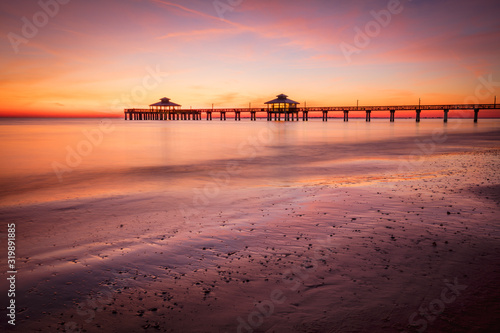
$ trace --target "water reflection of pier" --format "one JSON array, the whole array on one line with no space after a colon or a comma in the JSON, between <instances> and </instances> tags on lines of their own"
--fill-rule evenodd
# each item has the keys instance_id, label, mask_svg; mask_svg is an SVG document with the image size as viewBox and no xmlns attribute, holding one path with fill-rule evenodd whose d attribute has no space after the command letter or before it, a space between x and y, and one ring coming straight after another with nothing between
<instances>
[{"instance_id":1,"label":"water reflection of pier","mask_svg":"<svg viewBox=\"0 0 500 333\"><path fill-rule=\"evenodd\" d=\"M287 95L281 94L275 99L265 103L268 108L242 108L198 109L182 109L180 105L172 102L167 98L162 98L160 102L150 105L150 109L125 109L125 120L201 120L205 114L206 120L212 120L214 113L218 114L221 121L226 121L228 113L234 115L234 119L237 121L241 120L241 115L247 115L253 121L264 117L269 121L299 121L300 117L304 121L309 121L309 113L315 112L322 115L322 120L326 121L336 113L343 113L343 121L349 121L349 112L364 112L366 121L370 123L372 112L389 112L391 122L395 121L396 111L415 111L415 121L420 123L422 111L443 111L443 119L446 124L448 120L449 111L464 110L474 110L474 122L478 121L479 110L487 110L500 109L496 103L492 104L465 104L443 105L403 105L381 106L343 106L321 107L299 107L299 103L289 99Z\"/></svg>"}]
</instances>

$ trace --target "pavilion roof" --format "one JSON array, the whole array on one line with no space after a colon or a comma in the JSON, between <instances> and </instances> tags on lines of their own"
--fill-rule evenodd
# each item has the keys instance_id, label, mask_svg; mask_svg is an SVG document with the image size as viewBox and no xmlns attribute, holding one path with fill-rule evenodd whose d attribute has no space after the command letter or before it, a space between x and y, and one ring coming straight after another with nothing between
<instances>
[{"instance_id":1,"label":"pavilion roof","mask_svg":"<svg viewBox=\"0 0 500 333\"><path fill-rule=\"evenodd\" d=\"M169 98L163 97L165 98L161 98L160 102L155 103L150 105L151 106L181 106L181 105L171 102Z\"/></svg>"},{"instance_id":2,"label":"pavilion roof","mask_svg":"<svg viewBox=\"0 0 500 333\"><path fill-rule=\"evenodd\" d=\"M301 103L288 99L288 96L284 94L277 95L278 98L267 102L264 104L276 104L280 103L293 104L299 104Z\"/></svg>"}]
</instances>

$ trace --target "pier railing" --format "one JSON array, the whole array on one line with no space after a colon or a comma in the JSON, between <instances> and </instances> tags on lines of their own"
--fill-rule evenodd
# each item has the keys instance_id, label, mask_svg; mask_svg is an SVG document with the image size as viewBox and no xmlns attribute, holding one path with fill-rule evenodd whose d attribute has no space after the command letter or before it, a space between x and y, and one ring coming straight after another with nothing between
<instances>
[{"instance_id":1,"label":"pier railing","mask_svg":"<svg viewBox=\"0 0 500 333\"><path fill-rule=\"evenodd\" d=\"M244 108L192 109L155 110L151 109L124 109L125 120L201 120L203 114L205 114L207 120L212 120L212 114L217 112L220 116L220 120L226 120L226 113L234 114L235 120L241 120L241 114L249 114L251 120L256 120L258 114L267 114L267 121L274 120L281 120L282 115L284 121L290 121L299 120L300 113L303 121L307 121L309 117L309 112L321 112L323 121L327 121L329 117L329 112L343 112L345 122L349 120L349 112L363 111L366 115L366 121L371 121L371 112L390 111L390 121L394 122L396 111L415 111L416 114L415 119L419 123L422 111L443 111L443 116L444 122L448 122L448 113L452 110L474 110L474 122L478 122L478 114L480 110L487 110L500 109L499 104L448 104L446 105L403 105L381 106L344 106L322 107L303 107L278 109L256 108Z\"/></svg>"}]
</instances>

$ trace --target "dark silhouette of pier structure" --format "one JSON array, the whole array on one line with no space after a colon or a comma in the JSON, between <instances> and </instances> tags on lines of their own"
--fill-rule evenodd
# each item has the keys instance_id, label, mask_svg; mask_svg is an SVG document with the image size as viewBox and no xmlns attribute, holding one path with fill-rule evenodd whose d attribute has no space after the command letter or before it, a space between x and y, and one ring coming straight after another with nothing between
<instances>
[{"instance_id":1,"label":"dark silhouette of pier structure","mask_svg":"<svg viewBox=\"0 0 500 333\"><path fill-rule=\"evenodd\" d=\"M264 104L268 105L267 114L267 120L271 121L274 115L274 120L280 121L282 114L285 121L290 121L299 120L299 113L298 102L288 99L288 96L284 94L279 94L276 99L267 102ZM302 112L304 122L308 117L308 112Z\"/></svg>"},{"instance_id":2,"label":"dark silhouette of pier structure","mask_svg":"<svg viewBox=\"0 0 500 333\"><path fill-rule=\"evenodd\" d=\"M262 119L265 116L268 121L299 121L301 115L302 121L308 121L310 112L322 113L322 121L328 121L330 115L337 113L343 113L343 118L344 122L349 121L349 112L365 112L365 118L367 122L371 122L371 116L372 112L385 112L389 111L390 116L389 121L394 123L396 111L415 111L415 116L416 122L420 122L422 111L443 111L443 121L448 123L448 115L451 110L474 110L474 122L477 124L480 110L485 110L500 109L496 102L496 97L494 104L466 104L444 105L403 105L381 106L343 106L321 107L299 107L299 103L288 98L288 95L280 94L276 99L266 102L267 108L233 108L207 109L182 109L181 105L171 102L169 98L164 97L157 103L151 104L149 109L124 109L125 120L201 120L204 114L207 120L213 120L213 113L218 113L221 121L225 121L227 113L234 114L235 121L241 121L241 113L249 115L251 121L256 121L258 114Z\"/></svg>"}]
</instances>

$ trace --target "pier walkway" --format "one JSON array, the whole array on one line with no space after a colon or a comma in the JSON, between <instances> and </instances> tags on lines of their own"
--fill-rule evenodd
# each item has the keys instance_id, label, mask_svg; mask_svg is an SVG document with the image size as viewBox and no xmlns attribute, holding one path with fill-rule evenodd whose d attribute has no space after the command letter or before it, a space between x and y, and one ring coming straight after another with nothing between
<instances>
[{"instance_id":1,"label":"pier walkway","mask_svg":"<svg viewBox=\"0 0 500 333\"><path fill-rule=\"evenodd\" d=\"M389 120L394 123L396 111L415 111L415 116L416 122L420 122L421 114L428 111L443 111L443 120L447 123L449 112L453 110L474 110L474 122L478 121L479 110L485 110L500 109L499 105L495 104L482 104L428 105L404 105L382 106L344 106L322 107L291 107L275 109L263 108L242 108L200 109L172 109L168 110L148 109L124 109L125 120L201 120L204 118L207 120L212 120L215 113L221 121L226 121L228 113L237 121L241 120L242 114L254 122L258 118L265 118L269 121L300 121L298 120L307 121L309 118L309 114L314 112L322 115L322 120L326 121L336 113L342 113L344 122L349 120L349 112L364 112L366 121L371 121L371 116L372 112L389 112L390 115Z\"/></svg>"}]
</instances>

